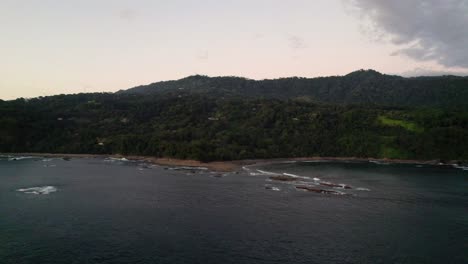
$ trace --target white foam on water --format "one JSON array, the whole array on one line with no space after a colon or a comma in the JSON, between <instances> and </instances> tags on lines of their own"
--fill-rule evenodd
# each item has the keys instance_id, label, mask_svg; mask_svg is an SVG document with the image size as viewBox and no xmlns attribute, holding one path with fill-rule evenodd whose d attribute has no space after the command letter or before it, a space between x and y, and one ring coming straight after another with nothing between
<instances>
[{"instance_id":1,"label":"white foam on water","mask_svg":"<svg viewBox=\"0 0 468 264\"><path fill-rule=\"evenodd\" d=\"M27 156L21 156L19 157L9 157L8 160L11 161L15 161L27 159L31 159L35 157Z\"/></svg>"},{"instance_id":2,"label":"white foam on water","mask_svg":"<svg viewBox=\"0 0 468 264\"><path fill-rule=\"evenodd\" d=\"M339 191L334 191L336 192L332 194L339 195L346 195L347 193Z\"/></svg>"},{"instance_id":3,"label":"white foam on water","mask_svg":"<svg viewBox=\"0 0 468 264\"><path fill-rule=\"evenodd\" d=\"M266 175L275 175L277 176L282 174L266 171L260 170L256 170L260 173Z\"/></svg>"},{"instance_id":4,"label":"white foam on water","mask_svg":"<svg viewBox=\"0 0 468 264\"><path fill-rule=\"evenodd\" d=\"M380 165L390 165L390 163L380 161L376 160L369 160L370 163L372 163Z\"/></svg>"},{"instance_id":5,"label":"white foam on water","mask_svg":"<svg viewBox=\"0 0 468 264\"><path fill-rule=\"evenodd\" d=\"M370 189L361 187L357 187L359 188L355 188L355 190L360 191L370 191Z\"/></svg>"},{"instance_id":6,"label":"white foam on water","mask_svg":"<svg viewBox=\"0 0 468 264\"><path fill-rule=\"evenodd\" d=\"M316 178L316 177L312 179L315 181L320 181L322 179L318 178Z\"/></svg>"},{"instance_id":7,"label":"white foam on water","mask_svg":"<svg viewBox=\"0 0 468 264\"><path fill-rule=\"evenodd\" d=\"M128 159L123 157L124 158L120 158L110 157L105 160L107 161L125 161L123 162L129 161Z\"/></svg>"},{"instance_id":8,"label":"white foam on water","mask_svg":"<svg viewBox=\"0 0 468 264\"><path fill-rule=\"evenodd\" d=\"M337 189L346 189L344 188L348 185L344 184L340 183L341 184L336 184L340 186L334 187L332 188Z\"/></svg>"},{"instance_id":9,"label":"white foam on water","mask_svg":"<svg viewBox=\"0 0 468 264\"><path fill-rule=\"evenodd\" d=\"M314 186L314 187L320 184L318 182L302 181L297 181L295 182L285 182L285 184L298 185L310 186Z\"/></svg>"},{"instance_id":10,"label":"white foam on water","mask_svg":"<svg viewBox=\"0 0 468 264\"><path fill-rule=\"evenodd\" d=\"M266 186L265 184L265 188L269 190L275 191L279 191L282 190L278 187L269 185L268 183Z\"/></svg>"},{"instance_id":11,"label":"white foam on water","mask_svg":"<svg viewBox=\"0 0 468 264\"><path fill-rule=\"evenodd\" d=\"M53 186L43 186L41 187L35 187L18 189L17 191L29 194L49 194L57 191L57 188Z\"/></svg>"},{"instance_id":12,"label":"white foam on water","mask_svg":"<svg viewBox=\"0 0 468 264\"><path fill-rule=\"evenodd\" d=\"M306 179L310 179L310 177L302 176L297 175L288 173L283 173L283 175L292 177L297 178Z\"/></svg>"},{"instance_id":13,"label":"white foam on water","mask_svg":"<svg viewBox=\"0 0 468 264\"><path fill-rule=\"evenodd\" d=\"M10 161L11 158L13 158L13 156L1 155L0 156L0 160L3 160Z\"/></svg>"},{"instance_id":14,"label":"white foam on water","mask_svg":"<svg viewBox=\"0 0 468 264\"><path fill-rule=\"evenodd\" d=\"M457 169L462 169L460 170L468 171L468 166L463 166L456 164L452 164L453 167Z\"/></svg>"}]
</instances>

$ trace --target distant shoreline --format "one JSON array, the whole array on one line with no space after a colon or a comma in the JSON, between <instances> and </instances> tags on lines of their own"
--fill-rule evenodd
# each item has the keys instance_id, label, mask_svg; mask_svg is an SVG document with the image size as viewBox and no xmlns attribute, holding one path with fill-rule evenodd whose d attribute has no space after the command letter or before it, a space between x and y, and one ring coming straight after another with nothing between
<instances>
[{"instance_id":1,"label":"distant shoreline","mask_svg":"<svg viewBox=\"0 0 468 264\"><path fill-rule=\"evenodd\" d=\"M375 158L340 157L309 157L287 158L261 159L222 161L203 162L195 160L189 160L170 158L161 158L149 156L110 154L72 154L50 153L0 153L0 155L11 156L15 157L20 156L27 156L51 158L125 158L129 160L137 160L165 166L178 166L205 167L214 171L227 172L239 170L244 166L251 166L266 165L275 163L288 162L319 161L352 162L370 162L388 164L410 164L433 165L446 165L455 164L459 161L450 161L447 163L441 163L440 160L415 160L397 159Z\"/></svg>"}]
</instances>

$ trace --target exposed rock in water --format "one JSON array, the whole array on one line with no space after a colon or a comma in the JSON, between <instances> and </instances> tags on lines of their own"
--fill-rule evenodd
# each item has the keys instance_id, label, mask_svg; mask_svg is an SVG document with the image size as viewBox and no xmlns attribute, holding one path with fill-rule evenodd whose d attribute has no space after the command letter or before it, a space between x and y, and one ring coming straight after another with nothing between
<instances>
[{"instance_id":1,"label":"exposed rock in water","mask_svg":"<svg viewBox=\"0 0 468 264\"><path fill-rule=\"evenodd\" d=\"M332 187L346 189L352 189L352 187L348 185L342 184L338 184L326 182L320 182L320 186L321 185L329 187Z\"/></svg>"},{"instance_id":2,"label":"exposed rock in water","mask_svg":"<svg viewBox=\"0 0 468 264\"><path fill-rule=\"evenodd\" d=\"M289 176L283 175L280 175L276 176L272 176L268 177L272 180L281 181L296 181L299 179L296 177Z\"/></svg>"},{"instance_id":3,"label":"exposed rock in water","mask_svg":"<svg viewBox=\"0 0 468 264\"><path fill-rule=\"evenodd\" d=\"M205 167L189 166L179 166L170 168L169 169L173 170L184 171L188 171L194 173L197 171L206 171L209 169Z\"/></svg>"},{"instance_id":4,"label":"exposed rock in water","mask_svg":"<svg viewBox=\"0 0 468 264\"><path fill-rule=\"evenodd\" d=\"M340 195L344 193L342 193L337 191L322 189L312 187L308 186L296 186L297 189L305 190L311 192L326 194L336 194Z\"/></svg>"}]
</instances>

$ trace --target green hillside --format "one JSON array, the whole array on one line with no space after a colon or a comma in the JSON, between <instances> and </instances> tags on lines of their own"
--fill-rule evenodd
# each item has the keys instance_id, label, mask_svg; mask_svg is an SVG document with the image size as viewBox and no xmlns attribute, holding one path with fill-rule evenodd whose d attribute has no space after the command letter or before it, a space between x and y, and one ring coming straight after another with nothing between
<instances>
[{"instance_id":1,"label":"green hillside","mask_svg":"<svg viewBox=\"0 0 468 264\"><path fill-rule=\"evenodd\" d=\"M26 100L0 101L0 152L40 152L73 153L132 154L204 160L222 160L314 156L343 156L420 159L468 160L468 112L456 109L391 107L366 104L357 105L308 102L303 100L260 98L248 98L190 93L144 95L131 93L63 95Z\"/></svg>"},{"instance_id":2,"label":"green hillside","mask_svg":"<svg viewBox=\"0 0 468 264\"><path fill-rule=\"evenodd\" d=\"M365 104L412 107L420 106L433 107L458 108L462 107L466 109L468 105L468 78L452 76L405 78L399 76L387 75L371 70L360 70L344 76L338 76L314 78L286 78L271 80L263 80L259 81L236 77L210 77L197 75L174 81L159 82L122 91L119 93L152 95L201 94L224 97L242 97L272 99L298 99L311 102L318 102L342 104Z\"/></svg>"}]
</instances>

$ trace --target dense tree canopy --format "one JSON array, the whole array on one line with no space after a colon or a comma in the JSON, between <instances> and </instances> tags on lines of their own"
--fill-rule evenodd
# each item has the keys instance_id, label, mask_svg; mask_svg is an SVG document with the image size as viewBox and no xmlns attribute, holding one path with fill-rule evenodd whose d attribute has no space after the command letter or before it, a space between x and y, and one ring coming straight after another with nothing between
<instances>
[{"instance_id":1,"label":"dense tree canopy","mask_svg":"<svg viewBox=\"0 0 468 264\"><path fill-rule=\"evenodd\" d=\"M132 154L205 160L221 160L313 156L343 156L420 159L445 159L468 160L468 112L460 109L391 107L377 106L373 104L358 105L321 103L298 99L278 99L198 94L176 89L178 93L158 94L135 94L131 93L63 95L10 101L0 101L0 152L44 152L67 153Z\"/></svg>"},{"instance_id":2,"label":"dense tree canopy","mask_svg":"<svg viewBox=\"0 0 468 264\"><path fill-rule=\"evenodd\" d=\"M323 102L337 104L372 104L377 105L414 107L419 106L431 107L460 108L468 109L468 77L445 76L435 77L424 77L404 78L399 76L387 75L371 70L360 70L344 76L340 76L313 78L285 78L273 80L264 80L258 81L235 77L222 77L192 76L180 80L155 83L123 91L121 93L133 94L156 95L178 94L183 93L216 95L220 97L234 97L239 96L251 98L278 99L296 99L311 102Z\"/></svg>"}]
</instances>

